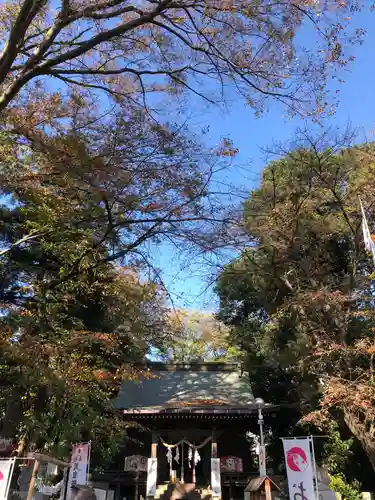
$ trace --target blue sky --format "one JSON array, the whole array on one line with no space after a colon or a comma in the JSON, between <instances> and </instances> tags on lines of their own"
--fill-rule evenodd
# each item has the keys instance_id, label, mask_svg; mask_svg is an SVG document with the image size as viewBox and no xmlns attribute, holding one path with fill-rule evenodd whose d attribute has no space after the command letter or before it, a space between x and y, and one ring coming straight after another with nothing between
<instances>
[{"instance_id":1,"label":"blue sky","mask_svg":"<svg viewBox=\"0 0 375 500\"><path fill-rule=\"evenodd\" d=\"M274 141L286 142L291 139L296 128L305 125L300 118L288 119L283 118L283 108L276 103L270 103L270 111L260 118L256 118L252 109L248 107L239 99L228 104L230 111L207 107L194 118L191 123L192 130L198 132L203 126L209 126L210 130L207 138L210 144L217 144L222 137L230 137L240 152L236 159L237 165L247 165L246 176L240 168L234 168L231 174L231 181L238 185L244 185L250 190L257 186L264 163L264 155L262 150ZM375 139L373 132L375 128L375 67L374 60L375 38L375 13L371 14L367 11L356 16L353 23L368 31L363 44L352 48L352 52L356 59L350 70L343 70L339 77L345 81L340 87L340 101L336 114L324 122L324 126L345 128L348 122L358 130L361 138ZM199 266L187 266L166 247L162 256L155 258L155 265L161 269L164 281L177 306L195 309L214 310L217 306L217 301L211 287L207 287L207 278L208 270Z\"/></svg>"}]
</instances>

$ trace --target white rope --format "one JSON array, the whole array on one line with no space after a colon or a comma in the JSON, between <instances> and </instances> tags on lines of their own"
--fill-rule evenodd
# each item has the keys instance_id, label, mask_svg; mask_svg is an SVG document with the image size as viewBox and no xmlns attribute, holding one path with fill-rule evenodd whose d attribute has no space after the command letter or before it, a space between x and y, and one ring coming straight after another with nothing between
<instances>
[{"instance_id":1,"label":"white rope","mask_svg":"<svg viewBox=\"0 0 375 500\"><path fill-rule=\"evenodd\" d=\"M204 440L201 444L197 445L195 445L184 439L180 440L180 441L174 444L169 444L164 441L160 436L160 439L161 443L167 448L174 448L184 443L188 444L190 447L196 450L200 449L201 448L207 444L208 442L212 440L212 436L210 436Z\"/></svg>"}]
</instances>

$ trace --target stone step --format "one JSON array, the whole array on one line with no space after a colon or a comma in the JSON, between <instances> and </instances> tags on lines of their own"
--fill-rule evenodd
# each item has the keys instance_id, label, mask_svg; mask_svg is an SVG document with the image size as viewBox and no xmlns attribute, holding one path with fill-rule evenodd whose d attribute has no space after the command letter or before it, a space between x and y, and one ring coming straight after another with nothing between
<instances>
[{"instance_id":1,"label":"stone step","mask_svg":"<svg viewBox=\"0 0 375 500\"><path fill-rule=\"evenodd\" d=\"M168 483L170 484L158 485L155 496L155 500L179 500L183 499L198 500L210 500L212 497L212 493L209 487L204 488L204 487L199 488L193 483Z\"/></svg>"}]
</instances>

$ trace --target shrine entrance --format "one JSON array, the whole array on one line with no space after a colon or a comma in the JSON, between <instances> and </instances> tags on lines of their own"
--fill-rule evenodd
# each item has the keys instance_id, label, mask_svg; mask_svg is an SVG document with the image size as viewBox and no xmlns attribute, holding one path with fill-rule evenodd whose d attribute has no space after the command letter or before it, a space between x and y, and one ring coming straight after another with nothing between
<instances>
[{"instance_id":1,"label":"shrine entrance","mask_svg":"<svg viewBox=\"0 0 375 500\"><path fill-rule=\"evenodd\" d=\"M147 363L139 367L149 375L143 377L140 383L132 381L125 382L122 387L116 405L123 413L126 420L139 422L139 429L129 429L129 437L134 438L126 443L125 456L142 455L147 461L147 469L134 485L134 490L127 499L139 500L139 495L157 500L180 499L193 492L198 499L243 500L243 491L251 477L260 475L257 461L252 452L248 434L256 435L259 430L259 409L252 393L248 374L235 364L217 363L191 363L177 364ZM271 405L263 410L264 418L272 418L273 409ZM122 498L119 493L117 500Z\"/></svg>"},{"instance_id":2,"label":"shrine entrance","mask_svg":"<svg viewBox=\"0 0 375 500\"><path fill-rule=\"evenodd\" d=\"M211 466L210 462L211 458L211 449L212 435L201 441L183 438L178 441L167 440L160 436L160 446L158 451L159 477L164 482L175 482L205 485L210 483L210 478Z\"/></svg>"}]
</instances>

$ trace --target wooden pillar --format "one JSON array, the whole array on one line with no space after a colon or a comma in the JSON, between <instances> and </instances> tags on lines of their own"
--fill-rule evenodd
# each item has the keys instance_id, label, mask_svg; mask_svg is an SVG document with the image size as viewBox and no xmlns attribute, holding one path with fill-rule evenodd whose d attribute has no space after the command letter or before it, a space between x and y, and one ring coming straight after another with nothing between
<instances>
[{"instance_id":1,"label":"wooden pillar","mask_svg":"<svg viewBox=\"0 0 375 500\"><path fill-rule=\"evenodd\" d=\"M135 478L135 500L138 500L139 494L139 473L137 470Z\"/></svg>"},{"instance_id":2,"label":"wooden pillar","mask_svg":"<svg viewBox=\"0 0 375 500\"><path fill-rule=\"evenodd\" d=\"M211 450L211 458L217 459L217 439L216 430L214 427L212 430ZM210 483L212 480L212 469L211 472L211 476ZM211 486L212 488L212 483Z\"/></svg>"},{"instance_id":3,"label":"wooden pillar","mask_svg":"<svg viewBox=\"0 0 375 500\"><path fill-rule=\"evenodd\" d=\"M215 427L212 431L212 435L211 452L211 458L217 458L217 440L216 431Z\"/></svg>"},{"instance_id":4,"label":"wooden pillar","mask_svg":"<svg viewBox=\"0 0 375 500\"><path fill-rule=\"evenodd\" d=\"M121 486L119 481L116 485L115 500L121 500Z\"/></svg>"},{"instance_id":5,"label":"wooden pillar","mask_svg":"<svg viewBox=\"0 0 375 500\"><path fill-rule=\"evenodd\" d=\"M36 480L38 472L39 466L39 461L35 459L33 470L31 478L29 485L28 491L27 495L26 500L31 500L34 495L35 485Z\"/></svg>"},{"instance_id":6,"label":"wooden pillar","mask_svg":"<svg viewBox=\"0 0 375 500\"><path fill-rule=\"evenodd\" d=\"M181 483L184 484L184 442L182 442L181 449Z\"/></svg>"},{"instance_id":7,"label":"wooden pillar","mask_svg":"<svg viewBox=\"0 0 375 500\"><path fill-rule=\"evenodd\" d=\"M157 458L158 439L158 437L156 433L154 432L152 432L152 436L151 453L151 458Z\"/></svg>"},{"instance_id":8,"label":"wooden pillar","mask_svg":"<svg viewBox=\"0 0 375 500\"><path fill-rule=\"evenodd\" d=\"M148 464L147 482L146 489L146 496L149 498L154 498L155 492L155 488L157 488L157 457L158 439L158 435L153 430L152 434L151 453L150 461L149 459ZM149 462L155 462L152 464ZM154 469L156 465L156 470Z\"/></svg>"},{"instance_id":9,"label":"wooden pillar","mask_svg":"<svg viewBox=\"0 0 375 500\"><path fill-rule=\"evenodd\" d=\"M265 480L265 494L266 500L271 500L271 488L270 481L267 477Z\"/></svg>"}]
</instances>

